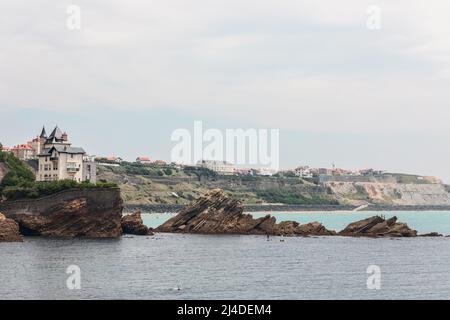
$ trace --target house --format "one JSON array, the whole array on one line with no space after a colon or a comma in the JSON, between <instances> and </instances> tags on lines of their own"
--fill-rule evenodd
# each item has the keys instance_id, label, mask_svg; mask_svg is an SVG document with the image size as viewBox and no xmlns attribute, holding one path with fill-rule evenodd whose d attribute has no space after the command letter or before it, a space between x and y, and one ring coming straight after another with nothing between
<instances>
[{"instance_id":1,"label":"house","mask_svg":"<svg viewBox=\"0 0 450 320\"><path fill-rule=\"evenodd\" d=\"M10 151L17 157L22 160L27 160L32 159L35 155L34 149L30 146L26 144L22 144L20 145L14 146Z\"/></svg>"},{"instance_id":2,"label":"house","mask_svg":"<svg viewBox=\"0 0 450 320\"><path fill-rule=\"evenodd\" d=\"M142 164L151 164L151 161L149 157L144 156L140 156L136 158L136 162Z\"/></svg>"},{"instance_id":3,"label":"house","mask_svg":"<svg viewBox=\"0 0 450 320\"><path fill-rule=\"evenodd\" d=\"M92 161L86 158L86 153L83 148L78 147L74 147L69 143L67 133L63 132L56 126L48 138L46 134L44 127L39 138L39 148L40 152L37 156L38 164L36 175L36 181L43 181L61 180L65 179L74 180L78 182L87 181L96 182L96 172L92 166Z\"/></svg>"},{"instance_id":4,"label":"house","mask_svg":"<svg viewBox=\"0 0 450 320\"><path fill-rule=\"evenodd\" d=\"M164 161L162 160L161 160L157 160L151 163L156 166L164 166L168 164Z\"/></svg>"},{"instance_id":5,"label":"house","mask_svg":"<svg viewBox=\"0 0 450 320\"><path fill-rule=\"evenodd\" d=\"M96 157L94 160L97 162L116 163L119 164L123 162L123 159L119 157L115 156L108 156L106 157Z\"/></svg>"},{"instance_id":6,"label":"house","mask_svg":"<svg viewBox=\"0 0 450 320\"><path fill-rule=\"evenodd\" d=\"M202 160L197 162L197 166L209 169L218 173L226 175L233 174L234 174L234 167L232 164L225 161L209 160Z\"/></svg>"}]
</instances>

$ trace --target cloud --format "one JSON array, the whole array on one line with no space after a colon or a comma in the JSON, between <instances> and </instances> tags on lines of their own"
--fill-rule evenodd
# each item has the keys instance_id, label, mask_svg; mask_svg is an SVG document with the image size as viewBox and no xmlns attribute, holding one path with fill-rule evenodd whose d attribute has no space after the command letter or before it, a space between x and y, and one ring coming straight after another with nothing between
<instances>
[{"instance_id":1,"label":"cloud","mask_svg":"<svg viewBox=\"0 0 450 320\"><path fill-rule=\"evenodd\" d=\"M179 0L157 1L89 1L61 2L57 5L48 0L32 3L19 0L0 3L2 18L0 52L0 111L30 108L50 110L86 111L96 107L123 110L145 110L155 108L167 108L189 112L196 116L215 116L232 121L236 116L250 119L262 126L324 132L428 132L450 134L448 125L450 96L449 88L450 82L449 3L435 0L432 6L420 1L375 1L382 11L382 29L375 31L366 29L366 9L369 4L354 0L338 1L273 1L201 0L189 2ZM66 6L73 3L81 7L81 31L71 31L66 28Z\"/></svg>"}]
</instances>

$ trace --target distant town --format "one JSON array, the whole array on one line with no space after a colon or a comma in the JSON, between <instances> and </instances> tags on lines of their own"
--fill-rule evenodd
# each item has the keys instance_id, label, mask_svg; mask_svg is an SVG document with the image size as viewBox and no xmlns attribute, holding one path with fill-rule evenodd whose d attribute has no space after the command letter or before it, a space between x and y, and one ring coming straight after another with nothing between
<instances>
[{"instance_id":1,"label":"distant town","mask_svg":"<svg viewBox=\"0 0 450 320\"><path fill-rule=\"evenodd\" d=\"M97 166L117 166L130 163L115 155L105 156L98 156L88 155L82 147L74 147L69 140L69 135L57 126L48 134L44 126L39 135L25 143L19 144L12 147L0 146L3 152L10 152L20 159L27 162L34 171L37 181L49 181L69 179L79 182L88 181L95 183L97 179ZM391 175L383 170L367 169L352 170L337 168L333 163L332 168L317 168L306 166L299 166L293 169L275 170L268 168L242 168L225 161L205 160L198 161L195 165L189 164L171 163L161 160L153 160L148 156L137 156L133 163L140 166L163 167L174 167L181 170L205 169L220 175L238 175L271 176L277 175L292 176L307 179L312 179L320 183L332 181L353 182L370 182L374 178L385 178ZM414 176L416 180L422 180L428 183L442 183L441 179L431 176Z\"/></svg>"}]
</instances>

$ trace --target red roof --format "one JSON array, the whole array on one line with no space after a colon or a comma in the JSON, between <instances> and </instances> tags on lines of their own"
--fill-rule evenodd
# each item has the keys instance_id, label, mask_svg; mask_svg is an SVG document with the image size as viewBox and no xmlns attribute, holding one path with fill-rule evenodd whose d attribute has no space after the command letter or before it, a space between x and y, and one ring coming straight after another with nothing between
<instances>
[{"instance_id":1,"label":"red roof","mask_svg":"<svg viewBox=\"0 0 450 320\"><path fill-rule=\"evenodd\" d=\"M3 151L8 151L12 150L12 148L4 146L1 148L0 149Z\"/></svg>"},{"instance_id":2,"label":"red roof","mask_svg":"<svg viewBox=\"0 0 450 320\"><path fill-rule=\"evenodd\" d=\"M136 159L139 161L150 161L150 158L149 157L141 156Z\"/></svg>"},{"instance_id":3,"label":"red roof","mask_svg":"<svg viewBox=\"0 0 450 320\"><path fill-rule=\"evenodd\" d=\"M11 149L13 150L33 150L33 148L31 146L24 144L16 146L15 147Z\"/></svg>"}]
</instances>

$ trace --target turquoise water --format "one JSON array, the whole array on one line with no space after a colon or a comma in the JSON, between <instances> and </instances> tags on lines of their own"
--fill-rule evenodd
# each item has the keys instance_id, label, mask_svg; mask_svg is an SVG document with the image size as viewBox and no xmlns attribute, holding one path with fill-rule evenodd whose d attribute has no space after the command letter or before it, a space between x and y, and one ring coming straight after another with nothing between
<instances>
[{"instance_id":1,"label":"turquoise water","mask_svg":"<svg viewBox=\"0 0 450 320\"><path fill-rule=\"evenodd\" d=\"M399 222L406 222L411 228L416 229L419 233L438 232L446 235L450 235L450 211L407 211L385 212L352 212L341 211L337 212L263 212L251 213L255 218L259 218L268 214L275 216L278 222L290 220L302 223L306 223L316 221L320 222L327 228L339 231L346 227L349 223L367 218L374 215L383 215L387 218L397 216ZM143 214L143 219L145 224L151 227L157 227L173 216L175 214Z\"/></svg>"}]
</instances>

